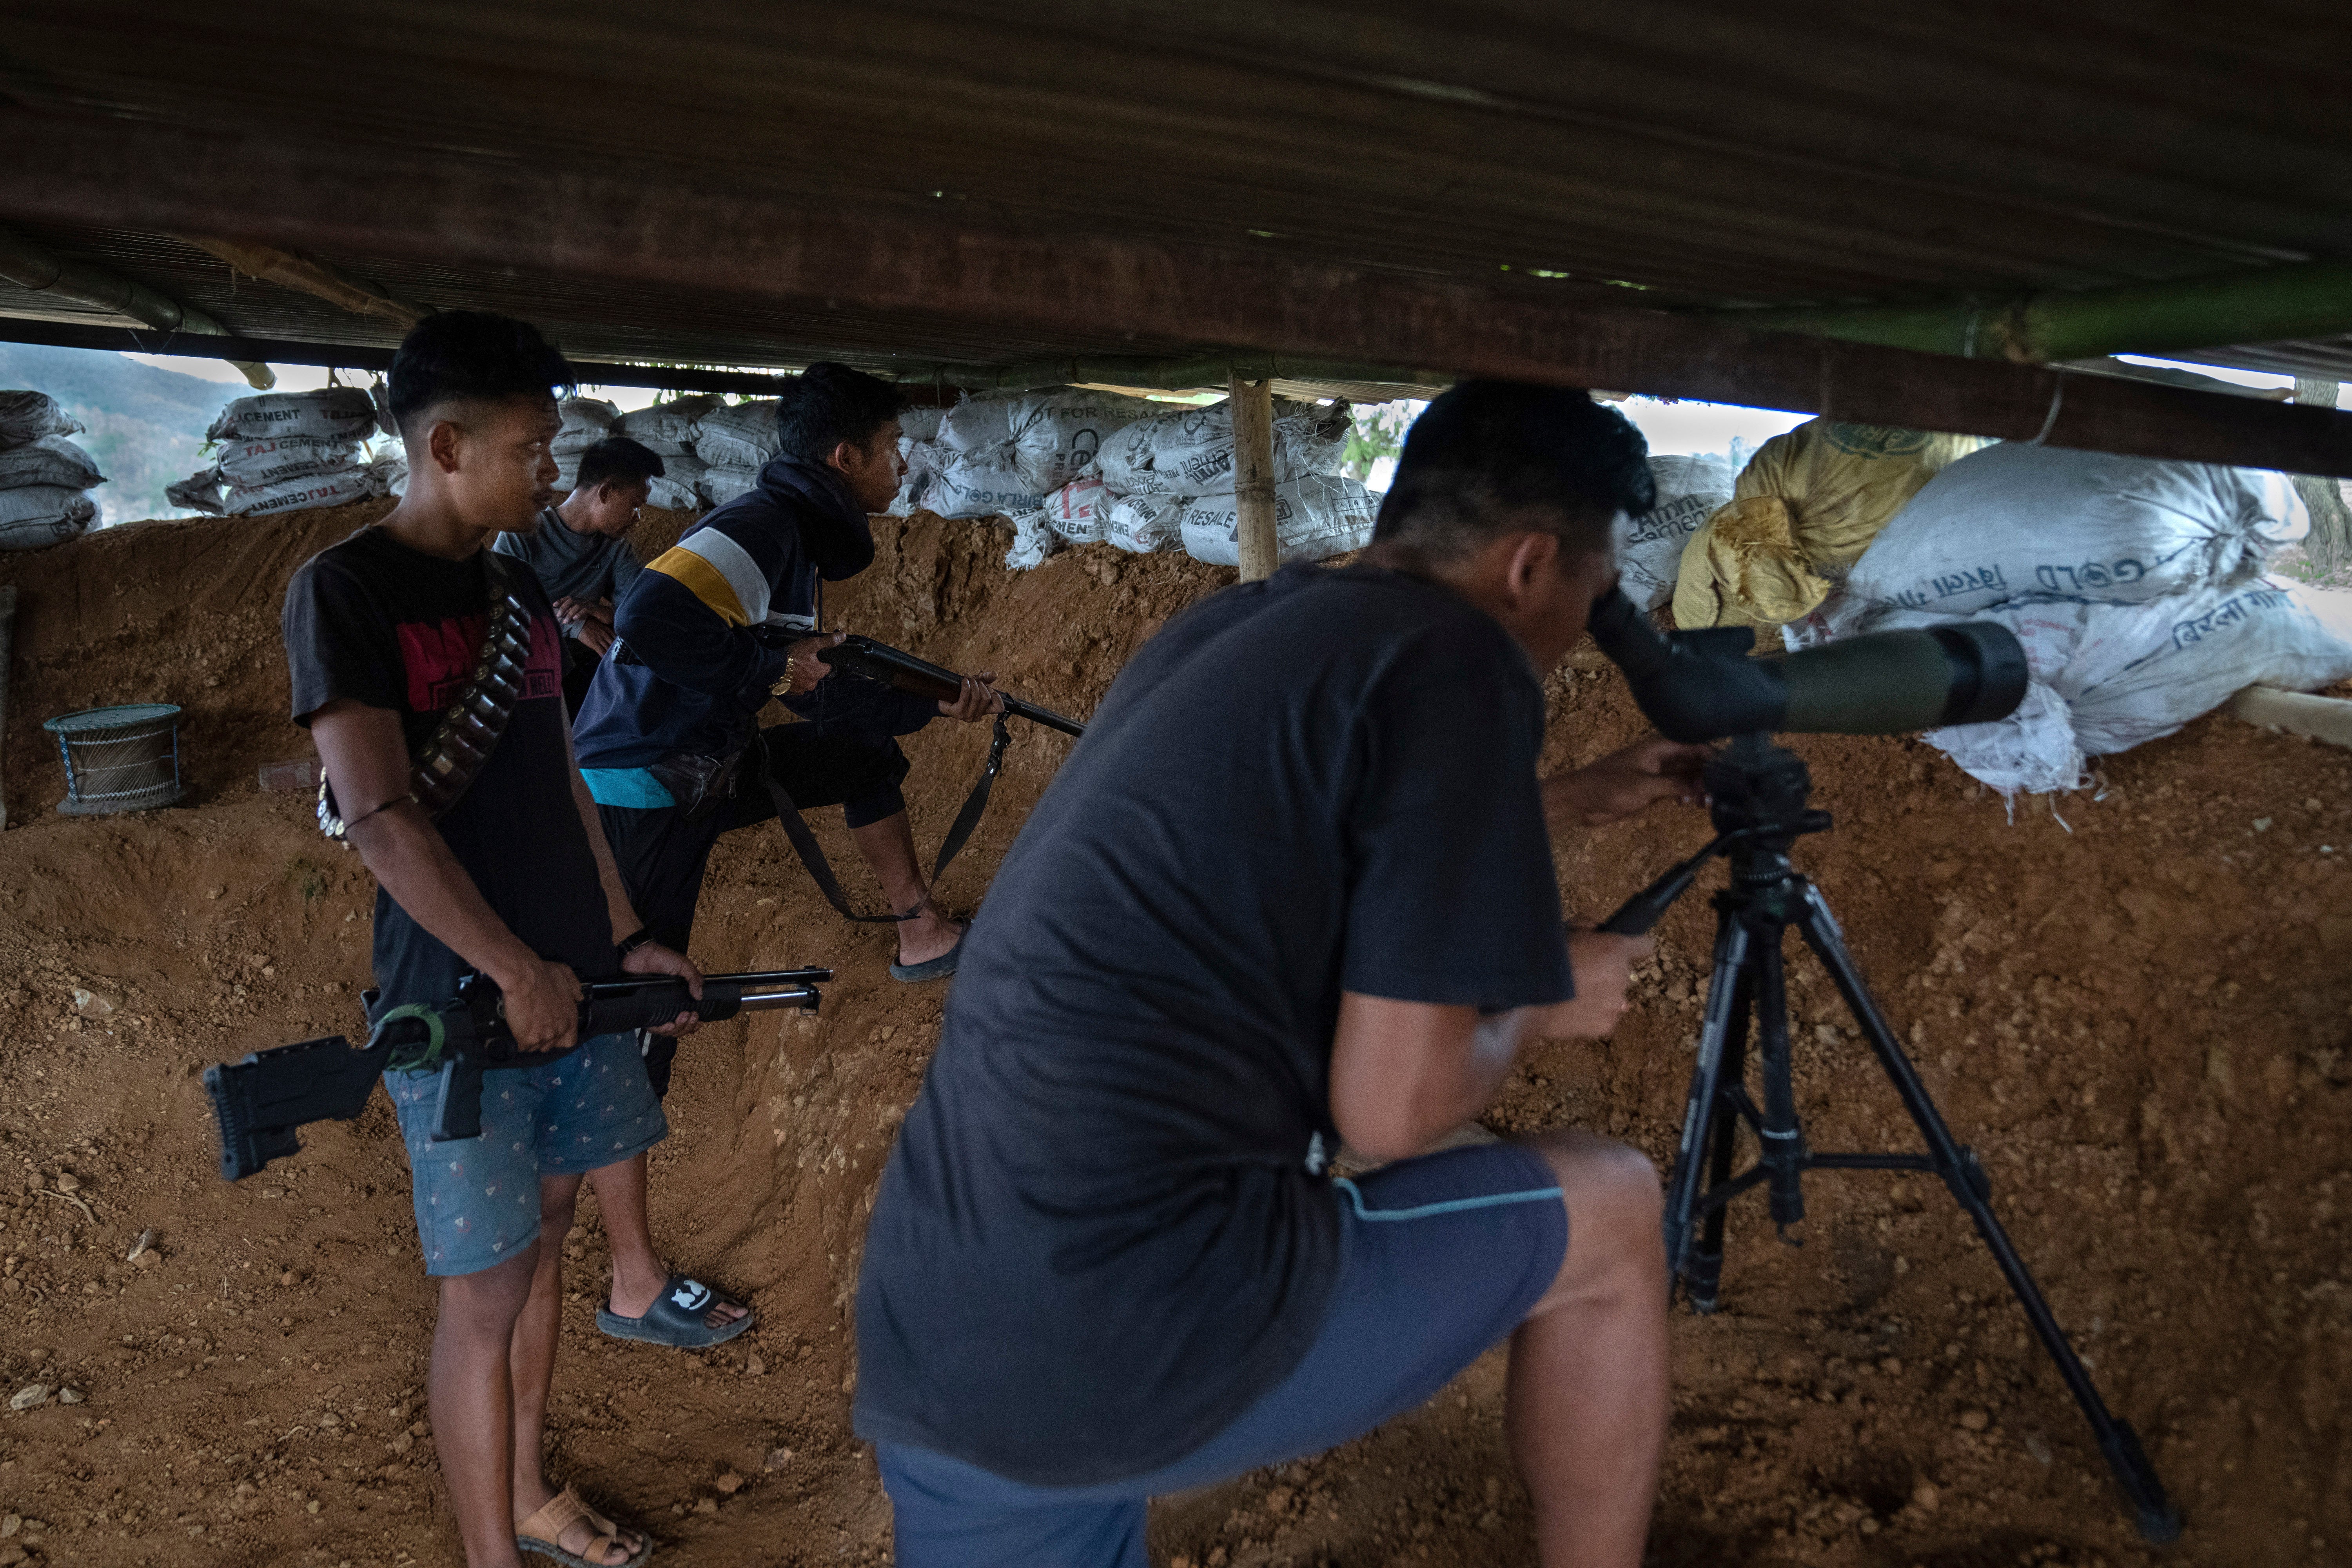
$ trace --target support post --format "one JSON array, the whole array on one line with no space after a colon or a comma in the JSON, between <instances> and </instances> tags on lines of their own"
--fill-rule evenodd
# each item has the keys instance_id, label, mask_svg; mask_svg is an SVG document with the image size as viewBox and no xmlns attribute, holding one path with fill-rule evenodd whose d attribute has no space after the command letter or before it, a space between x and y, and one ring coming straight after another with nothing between
<instances>
[{"instance_id":1,"label":"support post","mask_svg":"<svg viewBox=\"0 0 2352 1568\"><path fill-rule=\"evenodd\" d=\"M1229 380L1231 420L1235 444L1236 542L1240 580L1246 582L1269 578L1277 565L1271 380L1247 380L1235 374Z\"/></svg>"},{"instance_id":2,"label":"support post","mask_svg":"<svg viewBox=\"0 0 2352 1568\"><path fill-rule=\"evenodd\" d=\"M2305 548L2310 562L2324 573L2334 573L2352 564L2352 507L2347 507L2340 480L2332 477L2297 474L2291 480L2311 516ZM2303 405L2334 408L2339 405L2340 384L2335 381L2297 377L2294 402Z\"/></svg>"}]
</instances>

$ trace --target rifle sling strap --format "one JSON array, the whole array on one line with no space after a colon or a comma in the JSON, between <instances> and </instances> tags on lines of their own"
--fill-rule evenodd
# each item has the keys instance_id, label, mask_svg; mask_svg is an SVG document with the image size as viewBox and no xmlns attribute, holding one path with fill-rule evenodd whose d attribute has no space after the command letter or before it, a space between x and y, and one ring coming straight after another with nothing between
<instances>
[{"instance_id":1,"label":"rifle sling strap","mask_svg":"<svg viewBox=\"0 0 2352 1568\"><path fill-rule=\"evenodd\" d=\"M751 760L774 805L780 827L826 900L846 920L869 923L895 923L917 918L923 906L902 913L861 914L852 910L828 859L787 791L776 778L766 752L764 740L756 736L751 744L757 753ZM935 887L947 868L968 841L985 811L1009 742L1009 731L1003 714L996 716L987 763L945 837L929 876L930 886Z\"/></svg>"}]
</instances>

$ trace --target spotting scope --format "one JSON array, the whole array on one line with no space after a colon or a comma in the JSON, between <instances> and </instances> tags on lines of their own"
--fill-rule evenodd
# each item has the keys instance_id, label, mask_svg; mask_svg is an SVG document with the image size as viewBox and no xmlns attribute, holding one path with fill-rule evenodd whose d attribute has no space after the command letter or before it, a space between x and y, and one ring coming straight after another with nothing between
<instances>
[{"instance_id":1,"label":"spotting scope","mask_svg":"<svg viewBox=\"0 0 2352 1568\"><path fill-rule=\"evenodd\" d=\"M1621 589L1612 588L1594 607L1588 626L1598 647L1623 671L1640 711L1665 736L1689 744L1763 732L1902 733L1943 726L1993 721L2010 715L2026 696L2029 670L2024 650L2011 631L1994 622L1979 622L1862 635L1808 650L1761 658L1748 656L1755 636L1749 627L1720 627L1663 634L1654 628Z\"/></svg>"}]
</instances>

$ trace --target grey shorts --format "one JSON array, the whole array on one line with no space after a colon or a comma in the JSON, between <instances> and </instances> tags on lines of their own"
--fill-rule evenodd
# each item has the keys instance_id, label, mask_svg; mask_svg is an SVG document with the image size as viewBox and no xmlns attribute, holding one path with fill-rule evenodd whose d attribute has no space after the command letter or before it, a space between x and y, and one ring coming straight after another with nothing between
<instances>
[{"instance_id":1,"label":"grey shorts","mask_svg":"<svg viewBox=\"0 0 2352 1568\"><path fill-rule=\"evenodd\" d=\"M535 1241L541 1230L540 1181L542 1176L580 1173L632 1159L667 1136L666 1117L648 1083L635 1034L601 1036L547 1064L485 1073L479 1138L435 1143L429 1138L440 1076L432 1070L385 1074L409 1155L415 1217L429 1276L466 1275L495 1267Z\"/></svg>"}]
</instances>

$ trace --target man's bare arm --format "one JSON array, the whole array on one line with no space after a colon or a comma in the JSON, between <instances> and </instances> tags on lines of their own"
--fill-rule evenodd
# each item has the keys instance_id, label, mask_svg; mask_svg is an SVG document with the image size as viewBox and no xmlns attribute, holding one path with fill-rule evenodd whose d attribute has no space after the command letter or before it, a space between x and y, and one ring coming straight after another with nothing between
<instances>
[{"instance_id":1,"label":"man's bare arm","mask_svg":"<svg viewBox=\"0 0 2352 1568\"><path fill-rule=\"evenodd\" d=\"M573 801L583 821L607 905L607 911L615 945L635 933L643 924L629 899L604 833L597 805L582 774L567 731L565 743ZM700 973L688 959L657 943L647 942L622 960L625 973L669 974L687 981L690 994L698 1000L703 993ZM654 1032L673 1035L689 1034L698 1024L698 1016L688 1010Z\"/></svg>"},{"instance_id":2,"label":"man's bare arm","mask_svg":"<svg viewBox=\"0 0 2352 1568\"><path fill-rule=\"evenodd\" d=\"M1343 993L1331 1059L1330 1102L1335 1124L1350 1150L1371 1159L1389 1160L1417 1154L1486 1110L1501 1089L1523 1044L1537 1038L1597 1037L1611 1032L1623 1010L1627 971L1651 950L1648 940L1577 931L1569 938L1578 996L1553 1006L1482 1015L1477 1009Z\"/></svg>"},{"instance_id":3,"label":"man's bare arm","mask_svg":"<svg viewBox=\"0 0 2352 1568\"><path fill-rule=\"evenodd\" d=\"M558 1050L574 1043L578 981L564 965L547 963L520 941L489 907L424 811L408 795L411 766L398 714L340 699L320 708L312 717L312 737L347 824L347 838L388 894L418 924L499 985L518 1046L524 1050Z\"/></svg>"}]
</instances>

